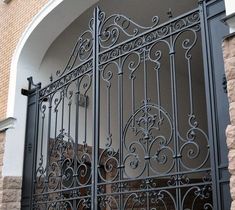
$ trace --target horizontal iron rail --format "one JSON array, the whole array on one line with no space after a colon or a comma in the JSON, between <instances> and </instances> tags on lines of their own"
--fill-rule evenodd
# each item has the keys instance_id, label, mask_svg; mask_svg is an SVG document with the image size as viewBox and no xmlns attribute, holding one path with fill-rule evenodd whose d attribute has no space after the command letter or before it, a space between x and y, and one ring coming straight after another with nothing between
<instances>
[{"instance_id":1,"label":"horizontal iron rail","mask_svg":"<svg viewBox=\"0 0 235 210\"><path fill-rule=\"evenodd\" d=\"M177 175L193 174L203 172L209 172L212 170L209 168L204 168L206 169L202 169L193 171L186 171L173 173L167 174L158 175L153 176L145 177L145 179L156 179L160 178L169 177ZM81 189L85 189L91 187L91 185L82 185L80 186L79 186L71 188L58 190L54 191L50 191L43 193L35 193L34 196L38 196L52 194L63 192L67 192ZM144 179L142 178L137 178L135 179L125 179L118 181L114 181L98 182L97 185L99 186L103 185L118 184L125 182L126 183L136 181L140 181Z\"/></svg>"},{"instance_id":2,"label":"horizontal iron rail","mask_svg":"<svg viewBox=\"0 0 235 210\"><path fill-rule=\"evenodd\" d=\"M144 45L139 46L132 50L138 50L136 49L143 48L145 44L146 45L153 43L162 39L164 39L181 31L182 30L192 27L200 23L199 9L197 8L176 18L171 19L171 20L164 23L156 26L135 36L134 37L122 42L117 44L110 48L102 51L99 54L99 56L103 55L107 53L113 52L115 49L119 49L129 43L133 42L150 34L168 26L170 27L173 23L176 23L183 18L186 18L191 16L189 15L198 14L198 18L197 21L193 22L190 24L176 30L172 31L171 31L166 35L160 36L149 42L145 43L142 44ZM124 53L127 54L131 51L128 51ZM101 62L100 64L105 64ZM109 61L110 60L106 61L109 62Z\"/></svg>"},{"instance_id":3,"label":"horizontal iron rail","mask_svg":"<svg viewBox=\"0 0 235 210\"><path fill-rule=\"evenodd\" d=\"M181 30L175 31L164 36L157 39L153 40L149 42L143 43L143 45L133 48L131 50L117 56L113 57L108 60L104 62L101 62L99 65L101 66L113 61L121 57L123 57L133 52L138 51L138 50L148 46L158 41L160 41L167 38L184 30L186 30L198 25L199 25L199 22L195 22L195 23L186 27L179 29ZM117 47L110 52L112 52L116 49L120 48L120 46L115 46ZM101 55L104 53L99 54Z\"/></svg>"},{"instance_id":4,"label":"horizontal iron rail","mask_svg":"<svg viewBox=\"0 0 235 210\"><path fill-rule=\"evenodd\" d=\"M183 185L177 185L176 187L176 185L164 187L154 188L148 188L148 190L144 189L140 190L134 190L120 191L112 193L106 193L98 194L97 196L114 195L126 194L135 193L141 193L146 192L146 193L154 191L167 190L171 189L188 188L196 186L205 186L212 185L212 182L200 182L202 183L198 183Z\"/></svg>"},{"instance_id":5,"label":"horizontal iron rail","mask_svg":"<svg viewBox=\"0 0 235 210\"><path fill-rule=\"evenodd\" d=\"M205 172L209 172L212 170L209 168L205 168L207 169L202 169L191 171L185 171L173 173L165 174L156 175L152 176L145 177L144 179L154 179L167 177L179 175L192 174ZM116 184L124 182L128 182L139 181L143 180L143 178L127 179L129 178L117 181L106 181L105 184ZM103 182L99 182L98 185L102 185L105 183Z\"/></svg>"},{"instance_id":6,"label":"horizontal iron rail","mask_svg":"<svg viewBox=\"0 0 235 210\"><path fill-rule=\"evenodd\" d=\"M93 186L91 185L86 185L82 186L79 186L71 188L64 189L66 188L59 190L51 191L40 193L35 193L34 196L39 196L43 195L52 194L64 192L74 191L82 189L90 188Z\"/></svg>"},{"instance_id":7,"label":"horizontal iron rail","mask_svg":"<svg viewBox=\"0 0 235 210\"><path fill-rule=\"evenodd\" d=\"M180 188L188 188L196 186L198 187L203 186L211 186L212 184L212 182L200 182L198 183L189 184L181 185L175 185L164 187L150 188L146 191L146 189L138 190L133 190L121 191L110 193L103 193L97 194L98 197L107 196L112 196L117 195L115 196L122 195L133 193L140 193L147 192L146 193L151 192L163 190L175 189ZM68 201L77 200L75 199L81 200L85 198L91 198L91 195L87 195L89 196L78 196L62 199L56 199L48 201L41 201L37 202L37 204L52 203L56 201L57 202Z\"/></svg>"},{"instance_id":8,"label":"horizontal iron rail","mask_svg":"<svg viewBox=\"0 0 235 210\"><path fill-rule=\"evenodd\" d=\"M48 96L53 93L65 86L72 82L81 77L85 74L89 73L92 69L92 57L85 62L82 63L75 67L70 71L63 76L57 79L53 82L41 89L39 93L40 97L40 100L47 97ZM91 62L91 66L86 71L82 71L82 67L83 67L89 63L90 62ZM67 79L68 77L72 77L70 79L66 81L66 77ZM56 86L57 83L58 85L58 87L56 88L52 88Z\"/></svg>"},{"instance_id":9,"label":"horizontal iron rail","mask_svg":"<svg viewBox=\"0 0 235 210\"><path fill-rule=\"evenodd\" d=\"M57 202L63 202L67 201L80 200L84 199L91 198L91 196L77 196L73 197L60 199L58 199L43 201L37 201L36 203L37 205L44 204L52 203Z\"/></svg>"}]
</instances>

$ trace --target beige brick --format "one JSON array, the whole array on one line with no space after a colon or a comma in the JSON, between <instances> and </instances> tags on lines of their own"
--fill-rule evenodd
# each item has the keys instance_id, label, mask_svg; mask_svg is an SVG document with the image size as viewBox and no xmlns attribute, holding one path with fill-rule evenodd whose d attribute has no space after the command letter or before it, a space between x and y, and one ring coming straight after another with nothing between
<instances>
[{"instance_id":1,"label":"beige brick","mask_svg":"<svg viewBox=\"0 0 235 210\"><path fill-rule=\"evenodd\" d=\"M9 189L4 189L3 193L2 202L5 203L21 201L21 190Z\"/></svg>"},{"instance_id":2,"label":"beige brick","mask_svg":"<svg viewBox=\"0 0 235 210\"><path fill-rule=\"evenodd\" d=\"M235 38L233 37L232 36L229 40L229 44L230 56L229 54L230 58L232 57L235 57Z\"/></svg>"},{"instance_id":3,"label":"beige brick","mask_svg":"<svg viewBox=\"0 0 235 210\"><path fill-rule=\"evenodd\" d=\"M4 177L3 184L3 189L21 189L22 183L22 178L20 177Z\"/></svg>"},{"instance_id":4,"label":"beige brick","mask_svg":"<svg viewBox=\"0 0 235 210\"><path fill-rule=\"evenodd\" d=\"M235 126L229 125L228 124L226 131L227 141L227 145L229 149L235 149Z\"/></svg>"},{"instance_id":5,"label":"beige brick","mask_svg":"<svg viewBox=\"0 0 235 210\"><path fill-rule=\"evenodd\" d=\"M6 206L7 210L20 210L21 209L20 202L13 202L11 203L7 203Z\"/></svg>"},{"instance_id":6,"label":"beige brick","mask_svg":"<svg viewBox=\"0 0 235 210\"><path fill-rule=\"evenodd\" d=\"M233 80L228 80L227 84L228 98L230 103L235 102L235 90L234 92L235 88L235 79L231 79Z\"/></svg>"},{"instance_id":7,"label":"beige brick","mask_svg":"<svg viewBox=\"0 0 235 210\"><path fill-rule=\"evenodd\" d=\"M230 57L229 42L228 40L224 40L222 44L223 54L223 56L224 60L228 59Z\"/></svg>"},{"instance_id":8,"label":"beige brick","mask_svg":"<svg viewBox=\"0 0 235 210\"><path fill-rule=\"evenodd\" d=\"M233 103L230 103L229 109L230 119L232 125L235 125L235 102L231 102Z\"/></svg>"},{"instance_id":9,"label":"beige brick","mask_svg":"<svg viewBox=\"0 0 235 210\"><path fill-rule=\"evenodd\" d=\"M3 178L1 176L0 181L0 193L3 189ZM1 200L1 199L0 198L0 200Z\"/></svg>"},{"instance_id":10,"label":"beige brick","mask_svg":"<svg viewBox=\"0 0 235 210\"><path fill-rule=\"evenodd\" d=\"M228 168L230 173L235 175L235 150L229 150L228 158L229 162L229 164Z\"/></svg>"},{"instance_id":11,"label":"beige brick","mask_svg":"<svg viewBox=\"0 0 235 210\"><path fill-rule=\"evenodd\" d=\"M7 103L9 80L9 75L12 58L14 51L19 40L22 34L32 19L38 12L42 7L44 5L49 1L47 0L36 0L38 1L32 0L33 1L25 0L13 0L10 4L6 5L0 2L0 35L1 33L0 40L0 50L1 54L0 59L0 72L1 70L0 77L0 120L4 119L6 115L7 107Z\"/></svg>"},{"instance_id":12,"label":"beige brick","mask_svg":"<svg viewBox=\"0 0 235 210\"><path fill-rule=\"evenodd\" d=\"M230 188L231 190L232 188L231 193L232 200L235 200L235 176L232 176L230 179Z\"/></svg>"},{"instance_id":13,"label":"beige brick","mask_svg":"<svg viewBox=\"0 0 235 210\"><path fill-rule=\"evenodd\" d=\"M7 204L5 203L1 203L0 206L0 210L9 210L7 208Z\"/></svg>"},{"instance_id":14,"label":"beige brick","mask_svg":"<svg viewBox=\"0 0 235 210\"><path fill-rule=\"evenodd\" d=\"M5 148L4 147L5 145L3 141L0 141L0 154L4 154L4 150Z\"/></svg>"},{"instance_id":15,"label":"beige brick","mask_svg":"<svg viewBox=\"0 0 235 210\"><path fill-rule=\"evenodd\" d=\"M225 60L224 59L225 65L225 71L227 79L228 80L235 79L235 57L231 58L229 58Z\"/></svg>"},{"instance_id":16,"label":"beige brick","mask_svg":"<svg viewBox=\"0 0 235 210\"><path fill-rule=\"evenodd\" d=\"M235 201L233 201L231 205L231 210L235 210Z\"/></svg>"}]
</instances>

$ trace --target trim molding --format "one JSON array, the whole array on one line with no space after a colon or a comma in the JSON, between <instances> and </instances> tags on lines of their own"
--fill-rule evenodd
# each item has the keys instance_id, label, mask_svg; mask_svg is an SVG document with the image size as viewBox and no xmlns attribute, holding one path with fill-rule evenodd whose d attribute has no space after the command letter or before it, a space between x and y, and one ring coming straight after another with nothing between
<instances>
[{"instance_id":1,"label":"trim molding","mask_svg":"<svg viewBox=\"0 0 235 210\"><path fill-rule=\"evenodd\" d=\"M0 132L3 131L8 130L6 129L14 128L15 123L16 119L12 117L9 117L1 121L0 122Z\"/></svg>"}]
</instances>

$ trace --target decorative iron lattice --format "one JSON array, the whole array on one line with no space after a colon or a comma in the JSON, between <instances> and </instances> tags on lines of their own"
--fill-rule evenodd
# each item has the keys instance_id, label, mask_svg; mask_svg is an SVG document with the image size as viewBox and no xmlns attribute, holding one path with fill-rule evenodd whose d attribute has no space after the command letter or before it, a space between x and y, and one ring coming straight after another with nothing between
<instances>
[{"instance_id":1,"label":"decorative iron lattice","mask_svg":"<svg viewBox=\"0 0 235 210\"><path fill-rule=\"evenodd\" d=\"M203 0L197 8L176 18L169 17L169 21L161 24L158 17L153 17L151 26L147 27L140 26L124 15L116 14L106 17L105 13L96 8L89 24L89 29L78 38L70 58L63 71L57 73L58 78L45 87L38 90L38 115L36 152L34 156L35 165L32 201L32 209L67 209L97 209L104 210L108 209L157 210L182 210L217 209L214 199L218 192L213 188L216 183L213 179L214 169L211 162L214 156L210 155L213 150L212 142L209 138L206 99L202 42L205 35L205 12L206 4ZM79 106L81 97L83 106Z\"/></svg>"}]
</instances>

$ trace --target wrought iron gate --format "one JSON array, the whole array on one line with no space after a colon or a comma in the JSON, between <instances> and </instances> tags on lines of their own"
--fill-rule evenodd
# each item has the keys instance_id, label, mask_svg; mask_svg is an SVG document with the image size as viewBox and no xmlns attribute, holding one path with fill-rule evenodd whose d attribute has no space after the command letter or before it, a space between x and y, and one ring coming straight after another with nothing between
<instances>
[{"instance_id":1,"label":"wrought iron gate","mask_svg":"<svg viewBox=\"0 0 235 210\"><path fill-rule=\"evenodd\" d=\"M176 18L169 13L169 21L162 24L157 16L153 18L152 26L142 27L123 15L116 14L106 17L105 13L96 8L88 29L79 37L64 71L57 73L58 78L42 89L40 84L34 85L31 78L28 91L23 92L28 95L28 112L26 138L22 209L93 209L150 209L179 210L222 209L227 210L230 202L229 197L226 152L221 150L225 144L220 136L217 107L214 72L216 68L210 37L212 32L211 23L223 13L223 1L200 1L197 8Z\"/></svg>"}]
</instances>

